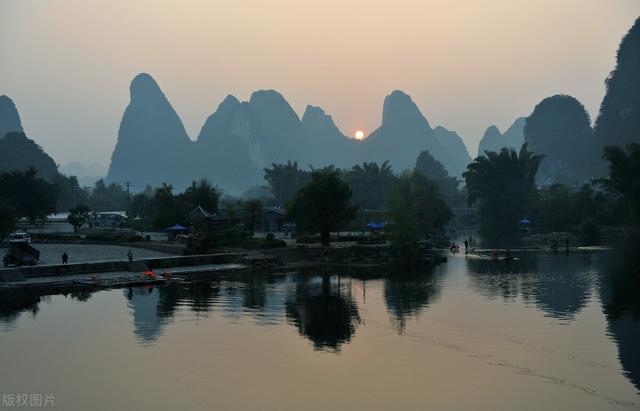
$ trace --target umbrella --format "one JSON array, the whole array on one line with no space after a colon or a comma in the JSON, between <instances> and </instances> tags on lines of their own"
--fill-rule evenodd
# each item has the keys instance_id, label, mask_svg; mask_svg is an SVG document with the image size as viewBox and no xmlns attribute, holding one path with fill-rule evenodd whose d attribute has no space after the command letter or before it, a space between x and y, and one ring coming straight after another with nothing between
<instances>
[{"instance_id":1,"label":"umbrella","mask_svg":"<svg viewBox=\"0 0 640 411\"><path fill-rule=\"evenodd\" d=\"M525 219L520 220L519 223L522 224L530 224L531 222L531 221L525 218Z\"/></svg>"},{"instance_id":2,"label":"umbrella","mask_svg":"<svg viewBox=\"0 0 640 411\"><path fill-rule=\"evenodd\" d=\"M370 222L371 223L367 224L367 228L372 229L380 229L384 228L384 223L380 223Z\"/></svg>"}]
</instances>

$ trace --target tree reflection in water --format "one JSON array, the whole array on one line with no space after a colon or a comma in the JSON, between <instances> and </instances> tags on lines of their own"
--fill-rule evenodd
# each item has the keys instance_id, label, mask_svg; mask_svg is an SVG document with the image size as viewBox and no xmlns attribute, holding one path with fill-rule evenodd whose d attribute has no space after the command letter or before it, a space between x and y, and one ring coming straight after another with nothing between
<instances>
[{"instance_id":1,"label":"tree reflection in water","mask_svg":"<svg viewBox=\"0 0 640 411\"><path fill-rule=\"evenodd\" d=\"M515 261L497 261L469 258L467 264L471 283L478 292L491 298L501 298L506 301L513 302L519 297L525 302L535 304L537 308L554 318L565 320L571 320L586 306L596 279L590 255L521 253Z\"/></svg>"},{"instance_id":2,"label":"tree reflection in water","mask_svg":"<svg viewBox=\"0 0 640 411\"><path fill-rule=\"evenodd\" d=\"M640 325L640 257L634 252L619 252L603 255L601 259L602 273L600 282L600 296L607 321L607 328L608 332L618 346L618 356L625 374L638 390L640 390Z\"/></svg>"},{"instance_id":3,"label":"tree reflection in water","mask_svg":"<svg viewBox=\"0 0 640 411\"><path fill-rule=\"evenodd\" d=\"M440 293L440 285L438 281L438 277L434 274L432 268L418 271L402 270L386 273L384 284L384 297L388 312L391 314L393 326L399 334L403 334L406 326L407 320L413 317L417 317L422 311L426 307L436 299Z\"/></svg>"},{"instance_id":4,"label":"tree reflection in water","mask_svg":"<svg viewBox=\"0 0 640 411\"><path fill-rule=\"evenodd\" d=\"M286 316L289 322L297 327L299 333L309 339L313 344L316 350L330 350L339 351L342 344L351 340L357 327L361 321L357 306L351 294L351 287L341 284L340 276L332 278L329 274L322 274L320 283L317 276L307 276L299 278L294 292L289 295L285 303Z\"/></svg>"}]
</instances>

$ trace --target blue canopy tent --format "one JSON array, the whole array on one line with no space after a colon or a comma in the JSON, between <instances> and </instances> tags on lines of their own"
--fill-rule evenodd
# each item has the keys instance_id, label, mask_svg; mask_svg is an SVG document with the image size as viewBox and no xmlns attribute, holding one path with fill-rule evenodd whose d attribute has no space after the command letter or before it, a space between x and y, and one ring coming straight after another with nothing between
<instances>
[{"instance_id":1,"label":"blue canopy tent","mask_svg":"<svg viewBox=\"0 0 640 411\"><path fill-rule=\"evenodd\" d=\"M187 227L185 227L179 224L175 224L174 226L165 228L165 232L166 230L168 232L168 236L170 241L175 241L177 237L177 235L183 233L188 230Z\"/></svg>"},{"instance_id":2,"label":"blue canopy tent","mask_svg":"<svg viewBox=\"0 0 640 411\"><path fill-rule=\"evenodd\" d=\"M187 229L187 227L185 227L179 224L175 224L174 226L165 228L165 231L177 232L186 231Z\"/></svg>"},{"instance_id":3,"label":"blue canopy tent","mask_svg":"<svg viewBox=\"0 0 640 411\"><path fill-rule=\"evenodd\" d=\"M521 224L530 224L531 222L531 221L525 218L521 220L518 222Z\"/></svg>"},{"instance_id":4,"label":"blue canopy tent","mask_svg":"<svg viewBox=\"0 0 640 411\"><path fill-rule=\"evenodd\" d=\"M384 228L384 223L369 222L366 227L372 230L380 230Z\"/></svg>"}]
</instances>

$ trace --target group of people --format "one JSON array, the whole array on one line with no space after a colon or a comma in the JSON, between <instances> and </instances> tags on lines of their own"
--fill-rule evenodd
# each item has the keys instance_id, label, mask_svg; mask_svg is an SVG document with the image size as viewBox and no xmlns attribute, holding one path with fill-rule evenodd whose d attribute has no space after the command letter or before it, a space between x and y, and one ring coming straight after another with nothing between
<instances>
[{"instance_id":1,"label":"group of people","mask_svg":"<svg viewBox=\"0 0 640 411\"><path fill-rule=\"evenodd\" d=\"M450 247L450 251L453 253L456 253L460 251L460 247L457 243L453 242L452 242ZM469 249L470 241L470 239L466 238L465 237L463 243L464 245L465 253L467 253Z\"/></svg>"}]
</instances>

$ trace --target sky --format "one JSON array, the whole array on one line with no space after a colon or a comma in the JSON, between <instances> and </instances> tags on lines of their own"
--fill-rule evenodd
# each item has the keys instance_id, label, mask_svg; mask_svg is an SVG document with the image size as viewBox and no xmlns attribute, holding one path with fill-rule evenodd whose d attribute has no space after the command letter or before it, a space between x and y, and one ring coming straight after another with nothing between
<instances>
[{"instance_id":1,"label":"sky","mask_svg":"<svg viewBox=\"0 0 640 411\"><path fill-rule=\"evenodd\" d=\"M352 136L358 128L368 134L380 125L384 97L396 88L410 94L430 123L459 132L473 157L485 129L494 123L504 132L518 116L527 116L541 99L554 94L570 94L582 102L595 120L604 92L604 80L614 67L618 43L640 13L640 0L627 0L304 0L0 0L0 94L10 95L19 110L26 133L52 155L59 164L72 161L108 163L116 141L121 116L129 100L129 82L139 72L148 72L155 78L184 123L191 138L195 139L205 120L228 93L246 101L255 89L277 89L301 117L307 104L323 107L345 134Z\"/></svg>"}]
</instances>

